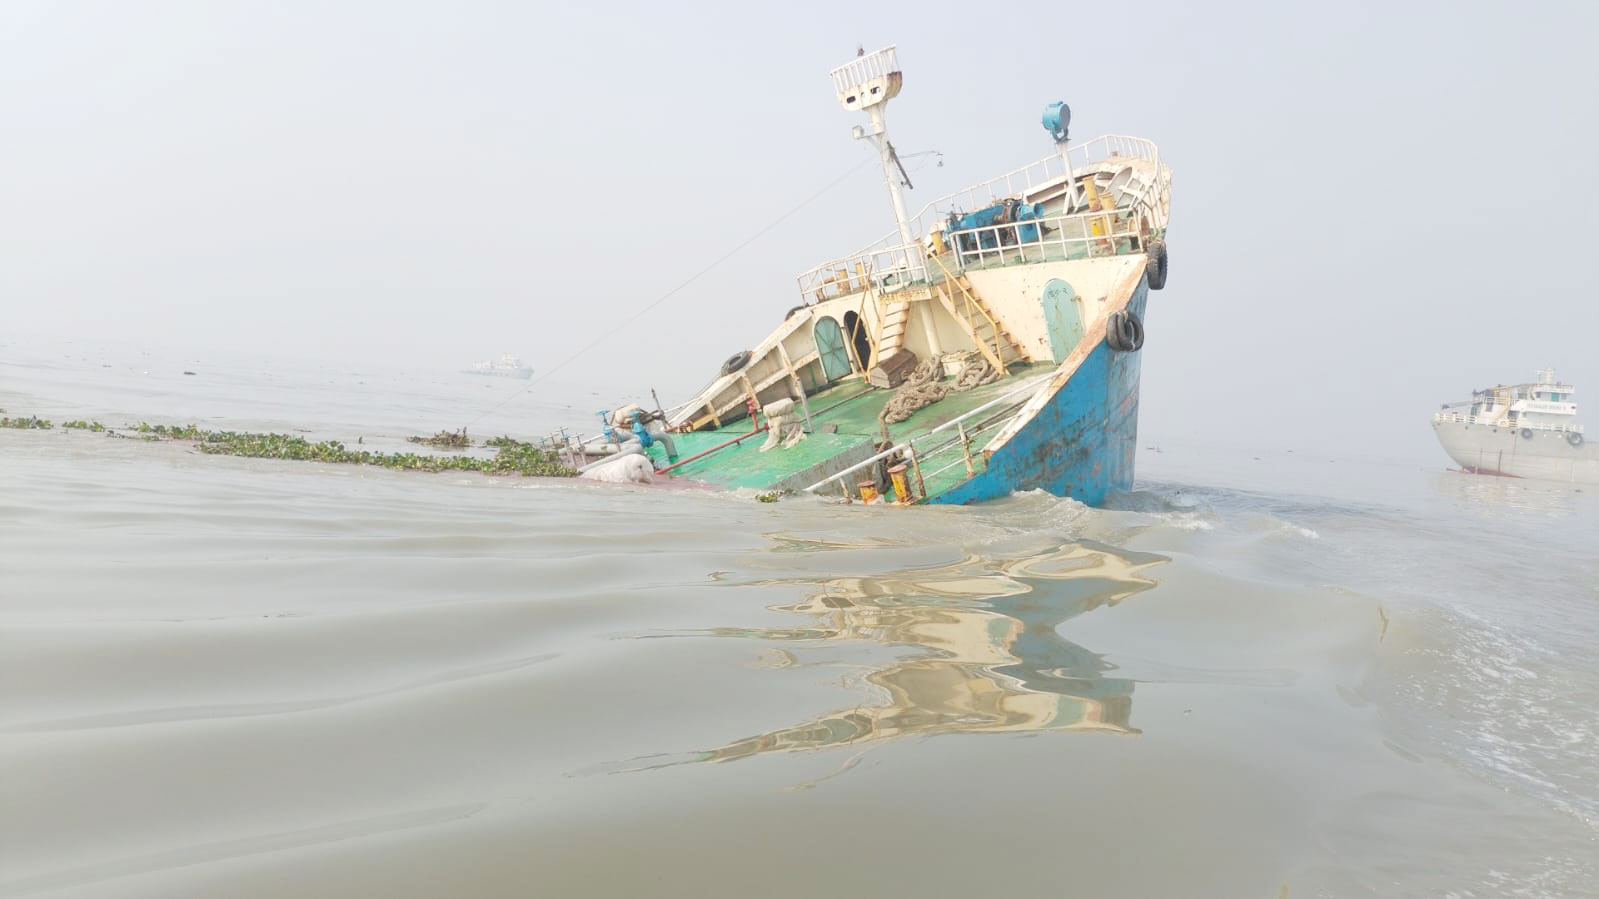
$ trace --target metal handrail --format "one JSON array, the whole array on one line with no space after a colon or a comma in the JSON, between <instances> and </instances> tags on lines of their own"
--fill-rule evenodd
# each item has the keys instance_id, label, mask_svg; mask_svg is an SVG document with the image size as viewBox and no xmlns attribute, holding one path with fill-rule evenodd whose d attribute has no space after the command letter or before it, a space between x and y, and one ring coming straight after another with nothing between
<instances>
[{"instance_id":1,"label":"metal handrail","mask_svg":"<svg viewBox=\"0 0 1599 899\"><path fill-rule=\"evenodd\" d=\"M827 485L841 480L888 457L910 450L914 452L916 441L929 439L934 435L952 428L957 428L978 415L1008 403L1020 406L1041 386L1051 380L1056 373L1052 372L1026 381L1003 394L959 416L920 435L915 435L869 458L809 486L803 491L813 493ZM951 444L940 445L929 452L924 459L960 441L957 437ZM1015 398L1024 395L1020 400Z\"/></svg>"},{"instance_id":2,"label":"metal handrail","mask_svg":"<svg viewBox=\"0 0 1599 899\"><path fill-rule=\"evenodd\" d=\"M856 88L875 78L885 77L901 70L897 61L897 45L890 45L868 55L864 54L833 69L830 73L836 92L843 93Z\"/></svg>"},{"instance_id":3,"label":"metal handrail","mask_svg":"<svg viewBox=\"0 0 1599 899\"><path fill-rule=\"evenodd\" d=\"M1006 373L1006 367L1003 360L1004 355L1001 343L1001 329L998 323L983 304L977 301L972 292L951 273L940 257L935 255L930 257L944 275L946 285L953 283L962 293L966 311L965 317L968 323L972 322L971 310L975 308L982 316L989 326L994 343L989 361L999 370L1002 375ZM981 341L976 341L980 347L987 346ZM950 304L953 308L953 296ZM990 355L985 349L984 355Z\"/></svg>"},{"instance_id":4,"label":"metal handrail","mask_svg":"<svg viewBox=\"0 0 1599 899\"><path fill-rule=\"evenodd\" d=\"M1434 422L1443 422L1486 425L1511 429L1525 428L1546 431L1583 433L1584 426L1576 423L1568 425L1524 420L1512 422L1507 416L1489 417L1458 413L1449 413L1441 411L1433 414Z\"/></svg>"},{"instance_id":5,"label":"metal handrail","mask_svg":"<svg viewBox=\"0 0 1599 899\"><path fill-rule=\"evenodd\" d=\"M941 223L949 211L956 208L979 209L1011 196L1025 194L1066 178L1068 171L1064 160L1069 159L1072 173L1106 159L1119 158L1144 160L1154 164L1154 176L1136 205L1154 209L1170 187L1170 178L1160 161L1157 145L1146 139L1122 135L1102 135L1086 142L1070 145L1064 158L1058 152L1036 162L931 201L908 220L914 234L927 234L930 215ZM797 278L802 297L811 298L814 292L837 282L850 282L839 294L861 289L868 285L856 283L862 274L878 273L885 278L899 272L914 273L919 267L922 256L920 244L905 244L898 228L856 252L823 263L804 272ZM896 262L890 266L879 265L885 257ZM864 273L856 265L866 268Z\"/></svg>"},{"instance_id":6,"label":"metal handrail","mask_svg":"<svg viewBox=\"0 0 1599 899\"><path fill-rule=\"evenodd\" d=\"M1029 192L1064 178L1067 173L1061 154L1057 153L986 181L933 200L914 217L919 223L930 211L942 218L944 212L957 205L970 209L982 208L1009 197ZM1169 185L1161 167L1158 149L1151 140L1123 135L1102 135L1088 141L1069 145L1065 158L1070 160L1072 172L1076 172L1092 164L1113 158L1140 159L1155 164L1156 178L1150 188L1156 194Z\"/></svg>"},{"instance_id":7,"label":"metal handrail","mask_svg":"<svg viewBox=\"0 0 1599 899\"><path fill-rule=\"evenodd\" d=\"M1118 246L1115 241L1141 237L1133 210L1124 207L1108 211L1100 210L999 225L993 225L948 233L946 240L962 270L972 265L984 266L991 261L1043 261L1049 248L1059 249L1061 258L1069 258L1072 247L1081 246L1088 257L1122 255L1143 252L1142 246L1129 243L1125 248ZM1095 223L1106 223L1105 233L1094 233ZM1030 239L1022 237L1022 230L1033 227L1034 236ZM1038 249L1038 259L1029 259L1028 249Z\"/></svg>"},{"instance_id":8,"label":"metal handrail","mask_svg":"<svg viewBox=\"0 0 1599 899\"><path fill-rule=\"evenodd\" d=\"M1094 210L949 232L943 235L958 271L966 269L973 259L980 266L994 259L1006 261L1006 254L1015 254L1015 261L1041 261L1046 257L1044 251L1054 247L1065 259L1072 247L1083 246L1086 256L1108 256L1142 252L1142 246L1116 247L1115 240L1142 236L1136 226L1139 212L1149 212L1144 202L1107 210ZM843 295L869 289L888 292L923 282L922 261L927 258L920 244L900 244L840 262L831 271L813 270L802 275L799 283L806 301ZM1095 234L1094 223L1108 223L1107 233ZM1028 258L1028 248L1038 248L1038 260ZM1033 238L1023 239L1023 230L1032 228Z\"/></svg>"}]
</instances>

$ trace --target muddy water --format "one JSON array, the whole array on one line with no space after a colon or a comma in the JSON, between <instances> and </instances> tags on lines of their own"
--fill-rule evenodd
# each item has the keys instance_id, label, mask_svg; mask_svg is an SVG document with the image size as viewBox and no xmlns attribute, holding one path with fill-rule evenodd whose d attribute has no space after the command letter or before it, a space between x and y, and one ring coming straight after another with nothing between
<instances>
[{"instance_id":1,"label":"muddy water","mask_svg":"<svg viewBox=\"0 0 1599 899\"><path fill-rule=\"evenodd\" d=\"M202 456L180 446L57 431L0 434L0 896L743 896L1036 894L1098 896L1589 896L1599 881L1599 656L1599 500L1565 487L1461 477L1436 466L1280 455L1241 470L1231 454L1169 446L1140 460L1147 480L1108 511L1034 494L971 508L894 510L683 491L439 475ZM141 363L29 356L13 347L0 356L0 404L10 412L256 427L282 422L377 444L446 425L449 406L522 387L341 372L138 373ZM536 433L567 410L512 402L484 432Z\"/></svg>"}]
</instances>

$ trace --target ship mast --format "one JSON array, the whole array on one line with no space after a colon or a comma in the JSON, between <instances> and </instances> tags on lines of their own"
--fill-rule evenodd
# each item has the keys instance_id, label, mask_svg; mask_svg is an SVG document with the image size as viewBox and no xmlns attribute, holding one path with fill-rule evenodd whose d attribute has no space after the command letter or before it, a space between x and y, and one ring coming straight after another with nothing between
<instances>
[{"instance_id":1,"label":"ship mast","mask_svg":"<svg viewBox=\"0 0 1599 899\"><path fill-rule=\"evenodd\" d=\"M885 113L887 103L900 92L903 81L895 46L891 45L872 53L860 49L856 58L834 69L831 74L839 102L846 110L866 112L870 121L869 127L855 125L851 132L856 139L869 139L877 150L892 203L904 253L905 280L923 280L926 276L921 252L907 212L901 185L909 186L909 179L886 132ZM943 349L931 312L924 308L921 317L924 335L933 358L941 357Z\"/></svg>"},{"instance_id":2,"label":"ship mast","mask_svg":"<svg viewBox=\"0 0 1599 899\"><path fill-rule=\"evenodd\" d=\"M892 45L869 54L862 50L856 58L834 69L831 74L839 102L846 110L866 112L870 120L870 126L855 126L852 131L854 138L870 140L878 152L902 242L906 246L915 242L901 188L902 178L909 182L886 132L885 113L887 102L899 93L903 80L895 49Z\"/></svg>"}]
</instances>

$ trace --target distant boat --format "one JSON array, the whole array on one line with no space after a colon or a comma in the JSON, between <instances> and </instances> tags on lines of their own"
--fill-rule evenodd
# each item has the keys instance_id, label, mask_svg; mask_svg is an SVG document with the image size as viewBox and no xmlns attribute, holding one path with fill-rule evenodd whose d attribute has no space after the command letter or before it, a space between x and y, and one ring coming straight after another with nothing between
<instances>
[{"instance_id":1,"label":"distant boat","mask_svg":"<svg viewBox=\"0 0 1599 899\"><path fill-rule=\"evenodd\" d=\"M496 360L485 360L474 363L470 368L461 370L465 373L478 375L530 379L534 371L532 367L525 366L518 357L512 354L507 353L502 355Z\"/></svg>"},{"instance_id":2,"label":"distant boat","mask_svg":"<svg viewBox=\"0 0 1599 899\"><path fill-rule=\"evenodd\" d=\"M1586 444L1582 426L1575 422L1577 407L1573 399L1574 387L1556 380L1553 369L1539 370L1537 382L1512 385L1501 385L1474 392L1471 400L1447 405L1433 416L1433 425L1444 450L1465 472L1514 477L1525 477L1581 483L1599 483L1599 449Z\"/></svg>"}]
</instances>

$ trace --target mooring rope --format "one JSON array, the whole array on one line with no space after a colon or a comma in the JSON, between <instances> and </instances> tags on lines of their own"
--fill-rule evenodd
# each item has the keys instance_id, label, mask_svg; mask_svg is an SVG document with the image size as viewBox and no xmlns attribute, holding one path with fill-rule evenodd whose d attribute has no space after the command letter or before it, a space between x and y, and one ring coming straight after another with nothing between
<instances>
[{"instance_id":1,"label":"mooring rope","mask_svg":"<svg viewBox=\"0 0 1599 899\"><path fill-rule=\"evenodd\" d=\"M940 360L936 357L922 361L880 411L879 418L884 425L902 422L921 409L940 401L952 392L964 392L999 381L1003 376L976 350L964 352L960 358L962 366L953 385L941 384L942 368Z\"/></svg>"}]
</instances>

